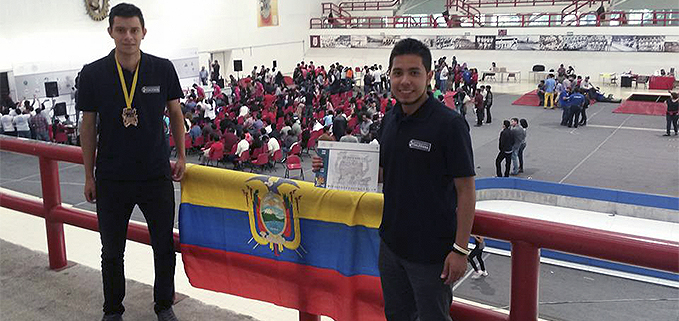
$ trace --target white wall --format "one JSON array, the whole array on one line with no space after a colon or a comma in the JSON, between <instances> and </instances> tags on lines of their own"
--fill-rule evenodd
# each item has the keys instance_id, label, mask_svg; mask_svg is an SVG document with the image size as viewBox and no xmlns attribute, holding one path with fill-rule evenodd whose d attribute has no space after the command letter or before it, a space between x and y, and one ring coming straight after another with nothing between
<instances>
[{"instance_id":1,"label":"white wall","mask_svg":"<svg viewBox=\"0 0 679 321\"><path fill-rule=\"evenodd\" d=\"M206 64L208 57L202 54L252 46L305 40L308 46L309 19L312 11L319 15L321 10L320 2L313 0L278 0L279 26L257 28L257 0L194 0L189 2L178 0L138 0L134 3L143 11L148 32L142 44L142 51L169 58L187 58L188 53L201 54L201 64ZM63 1L43 0L2 0L0 15L0 45L3 49L0 54L0 68L13 70L16 75L29 74L81 68L85 64L106 55L113 47L113 42L107 34L108 20L94 22L87 14L82 0ZM124 1L111 0L111 6ZM252 63L264 64L263 60ZM285 54L285 49L280 52Z\"/></svg>"},{"instance_id":2,"label":"white wall","mask_svg":"<svg viewBox=\"0 0 679 321\"><path fill-rule=\"evenodd\" d=\"M481 70L490 68L491 62L495 61L498 66L505 67L509 70L521 70L523 79L528 79L528 71L536 64L546 65L547 69L558 68L559 64L572 65L579 74L590 75L595 81L600 73L621 72L631 70L636 73L651 74L660 68L679 67L679 53L577 52L535 51L504 51L462 50L447 49L443 50L432 50L433 59L445 56L449 59L456 55L458 62L466 62L471 66ZM359 66L376 64L388 65L390 49L361 49L313 48L306 52L305 59L326 65L337 62L350 66ZM508 29L508 35L566 34L571 31L576 35L580 34L587 35L607 34L614 35L679 35L679 27L578 27L576 28L518 28ZM366 35L379 35L383 33L387 35L464 35L467 31L474 35L497 35L497 29L493 28L473 29L460 28L456 29L323 29L314 29L309 31L311 35L345 35L349 34Z\"/></svg>"}]
</instances>

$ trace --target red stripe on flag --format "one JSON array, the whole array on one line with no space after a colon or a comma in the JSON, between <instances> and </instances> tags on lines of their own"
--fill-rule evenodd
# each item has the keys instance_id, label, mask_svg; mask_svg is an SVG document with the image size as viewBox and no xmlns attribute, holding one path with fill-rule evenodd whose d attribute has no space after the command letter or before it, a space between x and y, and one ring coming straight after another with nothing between
<instances>
[{"instance_id":1,"label":"red stripe on flag","mask_svg":"<svg viewBox=\"0 0 679 321\"><path fill-rule=\"evenodd\" d=\"M282 306L313 314L329 316L337 321L384 321L383 302L379 277L362 275L347 277L333 270L262 258L255 256L205 248L181 243L181 251L186 273L192 286L205 289L273 303Z\"/></svg>"}]
</instances>

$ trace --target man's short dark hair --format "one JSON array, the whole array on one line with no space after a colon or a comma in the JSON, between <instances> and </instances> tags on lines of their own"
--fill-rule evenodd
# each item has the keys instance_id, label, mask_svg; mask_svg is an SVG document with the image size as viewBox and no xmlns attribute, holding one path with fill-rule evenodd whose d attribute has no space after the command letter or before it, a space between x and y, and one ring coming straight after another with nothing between
<instances>
[{"instance_id":1,"label":"man's short dark hair","mask_svg":"<svg viewBox=\"0 0 679 321\"><path fill-rule=\"evenodd\" d=\"M140 21L142 28L146 27L145 26L144 19L141 10L133 4L125 3L121 3L117 5L110 9L109 18L109 27L112 28L114 22L114 18L117 16L127 18L138 17Z\"/></svg>"},{"instance_id":2,"label":"man's short dark hair","mask_svg":"<svg viewBox=\"0 0 679 321\"><path fill-rule=\"evenodd\" d=\"M394 58L397 56L412 54L420 56L426 71L427 72L431 71L432 59L431 53L428 47L423 43L418 40L410 38L406 38L397 42L391 52L389 60L389 70L391 70L393 63Z\"/></svg>"},{"instance_id":3,"label":"man's short dark hair","mask_svg":"<svg viewBox=\"0 0 679 321\"><path fill-rule=\"evenodd\" d=\"M505 120L504 119L503 124L505 128L509 128L511 125L510 121L509 120Z\"/></svg>"}]
</instances>

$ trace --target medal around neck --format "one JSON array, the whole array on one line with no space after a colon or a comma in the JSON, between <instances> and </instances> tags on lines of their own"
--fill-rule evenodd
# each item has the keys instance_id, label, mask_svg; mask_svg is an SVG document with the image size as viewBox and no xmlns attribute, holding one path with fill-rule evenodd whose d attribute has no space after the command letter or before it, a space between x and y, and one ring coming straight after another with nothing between
<instances>
[{"instance_id":1,"label":"medal around neck","mask_svg":"<svg viewBox=\"0 0 679 321\"><path fill-rule=\"evenodd\" d=\"M123 120L123 124L125 127L129 127L130 125L135 126L139 125L138 124L138 118L136 108L129 108L125 107L127 108L123 108L122 116Z\"/></svg>"},{"instance_id":2,"label":"medal around neck","mask_svg":"<svg viewBox=\"0 0 679 321\"><path fill-rule=\"evenodd\" d=\"M135 91L137 84L139 67L140 63L138 61L136 68L133 78L131 89L129 95L121 67L116 57L116 64L120 80L122 87L123 95L125 99L126 105L123 109L122 114L122 118L124 127L135 126L135 128L138 124L138 117L136 108L132 108L132 104Z\"/></svg>"}]
</instances>

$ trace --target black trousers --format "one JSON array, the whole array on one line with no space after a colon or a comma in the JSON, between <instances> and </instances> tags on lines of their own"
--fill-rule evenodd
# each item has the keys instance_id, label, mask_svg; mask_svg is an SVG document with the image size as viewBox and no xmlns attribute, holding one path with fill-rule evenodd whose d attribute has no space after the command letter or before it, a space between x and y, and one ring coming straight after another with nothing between
<instances>
[{"instance_id":1,"label":"black trousers","mask_svg":"<svg viewBox=\"0 0 679 321\"><path fill-rule=\"evenodd\" d=\"M105 314L123 313L125 309L122 303L125 295L124 254L128 224L134 206L138 205L144 215L149 229L154 258L154 269L155 273L154 288L154 310L158 312L171 307L174 300L174 286L175 256L173 234L175 204L174 199L174 187L172 181L166 178L147 181L116 181L100 179L96 181L96 189L97 201L96 205L102 248L102 272L104 296L104 302L103 309Z\"/></svg>"},{"instance_id":2,"label":"black trousers","mask_svg":"<svg viewBox=\"0 0 679 321\"><path fill-rule=\"evenodd\" d=\"M679 115L675 114L676 115L668 115L667 113L666 118L666 134L669 135L670 133L671 125L673 125L674 131L676 134L678 131L678 129Z\"/></svg>"},{"instance_id":3,"label":"black trousers","mask_svg":"<svg viewBox=\"0 0 679 321\"><path fill-rule=\"evenodd\" d=\"M573 126L573 127L577 128L579 124L579 118L581 114L581 110L582 109L577 106L572 106L570 107L568 125L569 127Z\"/></svg>"},{"instance_id":4,"label":"black trousers","mask_svg":"<svg viewBox=\"0 0 679 321\"><path fill-rule=\"evenodd\" d=\"M477 126L482 126L484 118L484 108L482 107L478 108L476 108L477 116Z\"/></svg>"},{"instance_id":5,"label":"black trousers","mask_svg":"<svg viewBox=\"0 0 679 321\"><path fill-rule=\"evenodd\" d=\"M493 105L487 105L485 106L486 112L486 123L491 123L492 121L491 112L491 106Z\"/></svg>"},{"instance_id":6,"label":"black trousers","mask_svg":"<svg viewBox=\"0 0 679 321\"><path fill-rule=\"evenodd\" d=\"M511 158L512 152L506 153L504 151L500 151L496 159L496 171L497 177L502 177L501 164L502 160L505 160L505 170L504 177L509 177L510 170L511 164Z\"/></svg>"},{"instance_id":7,"label":"black trousers","mask_svg":"<svg viewBox=\"0 0 679 321\"><path fill-rule=\"evenodd\" d=\"M387 321L451 321L449 311L452 300L452 288L444 283L440 276L443 270L443 262L430 264L415 263L404 259L393 253L383 241L381 241L378 260L378 264L385 306L385 314Z\"/></svg>"},{"instance_id":8,"label":"black trousers","mask_svg":"<svg viewBox=\"0 0 679 321\"><path fill-rule=\"evenodd\" d=\"M484 262L482 258L483 250L478 248L474 248L468 256L467 258L469 263L470 263L474 271L478 272L479 270L476 265L474 261L475 257L479 263L481 270L482 271L486 271Z\"/></svg>"},{"instance_id":9,"label":"black trousers","mask_svg":"<svg viewBox=\"0 0 679 321\"><path fill-rule=\"evenodd\" d=\"M581 110L581 116L580 125L586 125L587 120L586 107L583 107Z\"/></svg>"}]
</instances>

